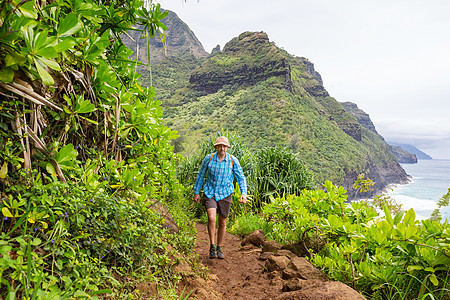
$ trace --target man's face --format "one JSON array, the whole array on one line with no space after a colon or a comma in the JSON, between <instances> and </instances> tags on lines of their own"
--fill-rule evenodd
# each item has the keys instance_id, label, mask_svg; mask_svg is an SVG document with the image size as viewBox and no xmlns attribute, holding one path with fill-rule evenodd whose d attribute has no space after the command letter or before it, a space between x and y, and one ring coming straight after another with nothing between
<instances>
[{"instance_id":1,"label":"man's face","mask_svg":"<svg viewBox=\"0 0 450 300\"><path fill-rule=\"evenodd\" d=\"M218 155L223 156L226 152L228 149L228 147L224 145L220 144L216 146L216 147L218 154Z\"/></svg>"}]
</instances>

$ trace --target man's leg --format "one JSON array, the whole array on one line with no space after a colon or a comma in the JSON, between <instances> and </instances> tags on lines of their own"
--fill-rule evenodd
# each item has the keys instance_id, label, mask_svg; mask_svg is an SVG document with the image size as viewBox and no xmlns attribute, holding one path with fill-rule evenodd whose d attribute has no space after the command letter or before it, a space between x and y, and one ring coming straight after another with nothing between
<instances>
[{"instance_id":1,"label":"man's leg","mask_svg":"<svg viewBox=\"0 0 450 300\"><path fill-rule=\"evenodd\" d=\"M224 217L219 214L219 221L218 236L218 240L217 245L221 247L223 246L223 241L226 230L226 226L227 218Z\"/></svg>"},{"instance_id":2,"label":"man's leg","mask_svg":"<svg viewBox=\"0 0 450 300\"><path fill-rule=\"evenodd\" d=\"M207 209L208 221L208 230L210 242L210 244L215 244L215 234L216 216L216 208L209 208Z\"/></svg>"},{"instance_id":3,"label":"man's leg","mask_svg":"<svg viewBox=\"0 0 450 300\"><path fill-rule=\"evenodd\" d=\"M217 254L217 249L215 243L215 234L216 214L216 208L209 208L207 209L208 221L208 230L210 242L209 257L209 258L213 259L218 257Z\"/></svg>"}]
</instances>

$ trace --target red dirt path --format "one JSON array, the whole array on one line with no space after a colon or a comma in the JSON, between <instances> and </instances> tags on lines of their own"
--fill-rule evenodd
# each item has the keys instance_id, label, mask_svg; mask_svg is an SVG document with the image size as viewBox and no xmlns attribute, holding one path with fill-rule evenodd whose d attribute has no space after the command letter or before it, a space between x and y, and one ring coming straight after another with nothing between
<instances>
[{"instance_id":1,"label":"red dirt path","mask_svg":"<svg viewBox=\"0 0 450 300\"><path fill-rule=\"evenodd\" d=\"M267 273L263 273L264 262L258 259L261 253L261 249L251 245L241 247L241 239L228 233L225 234L223 249L225 259L221 260L217 259L209 259L209 241L207 227L203 224L197 224L196 228L198 232L198 236L196 244L196 250L202 263L209 268L211 274L215 274L219 279L212 286L222 297L222 299L272 299L281 294L281 283L271 283ZM198 299L204 299L199 295Z\"/></svg>"}]
</instances>

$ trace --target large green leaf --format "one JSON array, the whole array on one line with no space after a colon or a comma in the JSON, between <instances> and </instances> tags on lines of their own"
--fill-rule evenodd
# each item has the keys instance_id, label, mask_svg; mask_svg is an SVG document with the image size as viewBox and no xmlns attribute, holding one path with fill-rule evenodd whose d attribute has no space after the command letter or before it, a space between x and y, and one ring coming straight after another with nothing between
<instances>
[{"instance_id":1,"label":"large green leaf","mask_svg":"<svg viewBox=\"0 0 450 300\"><path fill-rule=\"evenodd\" d=\"M82 24L78 19L77 15L75 12L71 12L73 13L68 14L60 24L60 25L57 32L59 37L62 37L69 36L76 33L82 29Z\"/></svg>"},{"instance_id":2,"label":"large green leaf","mask_svg":"<svg viewBox=\"0 0 450 300\"><path fill-rule=\"evenodd\" d=\"M76 45L76 42L74 38L70 37L65 37L67 38L61 39L63 40L57 43L53 46L56 52L59 53L67 50L71 48Z\"/></svg>"},{"instance_id":3,"label":"large green leaf","mask_svg":"<svg viewBox=\"0 0 450 300\"><path fill-rule=\"evenodd\" d=\"M8 166L7 162L4 162L4 163L1 168L0 171L0 178L4 179L5 178L6 178L8 171Z\"/></svg>"},{"instance_id":4,"label":"large green leaf","mask_svg":"<svg viewBox=\"0 0 450 300\"><path fill-rule=\"evenodd\" d=\"M411 209L406 212L406 213L403 221L405 225L414 225L415 223L415 213L413 209Z\"/></svg>"},{"instance_id":5,"label":"large green leaf","mask_svg":"<svg viewBox=\"0 0 450 300\"><path fill-rule=\"evenodd\" d=\"M35 1L29 1L19 6L19 10L23 13L22 14L28 18L35 19L37 18L37 14L35 10Z\"/></svg>"},{"instance_id":6,"label":"large green leaf","mask_svg":"<svg viewBox=\"0 0 450 300\"><path fill-rule=\"evenodd\" d=\"M54 84L54 81L51 75L44 69L43 64L38 58L35 58L33 59L37 70L39 74L45 85L50 86Z\"/></svg>"},{"instance_id":7,"label":"large green leaf","mask_svg":"<svg viewBox=\"0 0 450 300\"><path fill-rule=\"evenodd\" d=\"M58 164L61 168L62 169L64 169L64 167L69 167L73 166L75 161L78 154L78 152L73 148L75 147L71 144L67 144L58 151L55 155L55 159Z\"/></svg>"},{"instance_id":8,"label":"large green leaf","mask_svg":"<svg viewBox=\"0 0 450 300\"><path fill-rule=\"evenodd\" d=\"M76 113L87 113L95 111L96 109L95 105L89 102L89 100L84 100L81 104L77 104Z\"/></svg>"},{"instance_id":9,"label":"large green leaf","mask_svg":"<svg viewBox=\"0 0 450 300\"><path fill-rule=\"evenodd\" d=\"M36 55L47 58L57 58L58 56L57 52L56 51L53 47L49 46L45 46L36 51Z\"/></svg>"},{"instance_id":10,"label":"large green leaf","mask_svg":"<svg viewBox=\"0 0 450 300\"><path fill-rule=\"evenodd\" d=\"M0 81L6 83L12 82L14 77L14 72L11 68L7 67L5 67L0 70Z\"/></svg>"}]
</instances>

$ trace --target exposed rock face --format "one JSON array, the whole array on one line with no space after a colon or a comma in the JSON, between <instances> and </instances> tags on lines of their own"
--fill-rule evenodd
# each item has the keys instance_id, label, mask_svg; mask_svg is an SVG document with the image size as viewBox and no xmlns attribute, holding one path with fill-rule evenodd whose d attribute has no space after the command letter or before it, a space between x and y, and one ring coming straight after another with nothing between
<instances>
[{"instance_id":1,"label":"exposed rock face","mask_svg":"<svg viewBox=\"0 0 450 300\"><path fill-rule=\"evenodd\" d=\"M403 168L399 164L396 160L388 160L382 167L371 162L370 162L365 166L365 170L367 170L366 176L374 181L373 191L369 191L363 195L357 195L360 197L371 197L377 194L385 188L389 183L407 183L408 181L407 175ZM397 154L392 151L392 147L387 144L384 139L376 130L375 126L367 113L360 109L358 107L355 103L349 102L341 102L341 104L347 112L354 116L358 122L365 130L369 130L373 134L367 136L373 140L377 139L382 141L383 146L394 155ZM358 174L351 172L347 172L345 177L343 186L347 188L351 200L356 194L356 192L350 188L355 180L355 179Z\"/></svg>"},{"instance_id":2,"label":"exposed rock face","mask_svg":"<svg viewBox=\"0 0 450 300\"><path fill-rule=\"evenodd\" d=\"M400 146L396 146L390 145L391 152L396 156L399 163L405 163L410 164L417 163L418 160L417 159L416 155L409 152L404 149Z\"/></svg>"},{"instance_id":3,"label":"exposed rock face","mask_svg":"<svg viewBox=\"0 0 450 300\"><path fill-rule=\"evenodd\" d=\"M427 154L414 146L408 144L398 143L390 141L388 143L391 145L395 146L399 146L410 153L415 154L418 160L430 160L433 158Z\"/></svg>"},{"instance_id":4,"label":"exposed rock face","mask_svg":"<svg viewBox=\"0 0 450 300\"><path fill-rule=\"evenodd\" d=\"M282 87L288 90L291 89L290 67L286 59L281 53L279 49L269 41L267 34L262 32L257 33L249 32L243 33L226 44L222 52L215 51L214 55L201 66L192 72L189 82L191 86L194 90L204 92L208 94L214 93L226 85L253 85L272 76L279 77L283 83Z\"/></svg>"},{"instance_id":5,"label":"exposed rock face","mask_svg":"<svg viewBox=\"0 0 450 300\"><path fill-rule=\"evenodd\" d=\"M405 184L409 182L408 176L405 171L398 162L394 161L388 163L381 167L370 163L366 165L367 172L365 173L366 177L370 178L374 183L373 190L367 192L363 194L359 194L351 188L356 179L359 174L355 172L347 172L344 181L343 186L348 190L349 199L354 200L356 195L356 199L363 198L370 198L378 194L386 188L389 184L394 183Z\"/></svg>"},{"instance_id":6,"label":"exposed rock face","mask_svg":"<svg viewBox=\"0 0 450 300\"><path fill-rule=\"evenodd\" d=\"M154 38L150 39L150 53L152 62L156 63L164 59L166 56L171 57L178 57L193 56L197 58L206 57L209 55L204 49L202 45L195 35L183 21L172 11L168 11L169 15L161 21L169 28L165 33L166 39L166 46L167 56L160 38L158 34ZM148 64L147 49L147 42L146 38L141 39L141 31L129 31L129 37L124 35L123 41L134 53L131 58L136 58L136 54L137 52L139 61Z\"/></svg>"},{"instance_id":7,"label":"exposed rock face","mask_svg":"<svg viewBox=\"0 0 450 300\"><path fill-rule=\"evenodd\" d=\"M362 139L361 127L356 118L348 112L333 98L329 97L323 98L318 98L330 120L336 122L339 127L347 134L353 138L357 141L361 141Z\"/></svg>"},{"instance_id":8,"label":"exposed rock face","mask_svg":"<svg viewBox=\"0 0 450 300\"><path fill-rule=\"evenodd\" d=\"M378 135L382 138L378 133L376 130L375 126L372 122L369 115L362 110L358 108L358 107L355 103L349 102L340 102L340 103L344 108L345 110L354 116L360 125L366 128L374 133Z\"/></svg>"}]
</instances>

